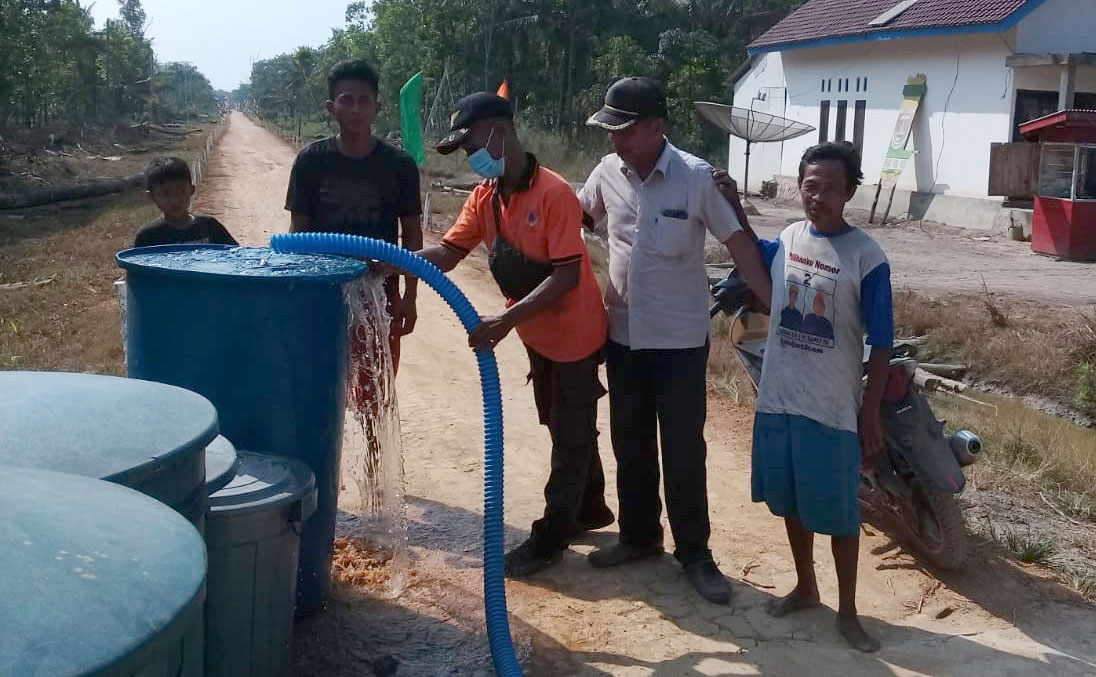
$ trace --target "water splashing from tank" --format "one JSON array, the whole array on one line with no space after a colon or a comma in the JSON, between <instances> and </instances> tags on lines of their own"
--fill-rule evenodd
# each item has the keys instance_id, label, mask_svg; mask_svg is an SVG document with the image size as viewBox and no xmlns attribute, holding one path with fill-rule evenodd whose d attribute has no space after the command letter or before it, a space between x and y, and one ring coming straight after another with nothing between
<instances>
[{"instance_id":1,"label":"water splashing from tank","mask_svg":"<svg viewBox=\"0 0 1096 677\"><path fill-rule=\"evenodd\" d=\"M360 522L355 537L364 548L388 564L387 594L398 597L406 586L409 564L401 434L390 335L390 325L384 281L378 274L369 274L347 285L344 292L350 312L349 332L350 362L348 373L347 413L342 452L342 467L358 487Z\"/></svg>"},{"instance_id":2,"label":"water splashing from tank","mask_svg":"<svg viewBox=\"0 0 1096 677\"><path fill-rule=\"evenodd\" d=\"M127 288L125 279L114 281L114 290L119 306L123 353L126 365L128 368L128 354L127 331Z\"/></svg>"}]
</instances>

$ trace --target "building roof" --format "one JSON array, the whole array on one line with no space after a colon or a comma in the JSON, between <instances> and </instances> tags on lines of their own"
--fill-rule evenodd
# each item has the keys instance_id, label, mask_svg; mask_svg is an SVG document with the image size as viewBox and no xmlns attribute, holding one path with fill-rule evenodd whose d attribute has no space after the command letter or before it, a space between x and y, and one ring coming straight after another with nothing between
<instances>
[{"instance_id":1,"label":"building roof","mask_svg":"<svg viewBox=\"0 0 1096 677\"><path fill-rule=\"evenodd\" d=\"M1096 110L1078 109L1066 109L1020 124L1020 133L1028 140L1062 141L1069 137L1069 131L1081 131L1088 130L1087 137L1091 138L1096 131Z\"/></svg>"},{"instance_id":2,"label":"building roof","mask_svg":"<svg viewBox=\"0 0 1096 677\"><path fill-rule=\"evenodd\" d=\"M750 54L861 41L896 39L907 37L1001 31L1008 29L1046 0L915 0L912 4L898 0L810 0L748 45ZM879 25L869 25L875 20L900 5L909 5L893 18Z\"/></svg>"}]
</instances>

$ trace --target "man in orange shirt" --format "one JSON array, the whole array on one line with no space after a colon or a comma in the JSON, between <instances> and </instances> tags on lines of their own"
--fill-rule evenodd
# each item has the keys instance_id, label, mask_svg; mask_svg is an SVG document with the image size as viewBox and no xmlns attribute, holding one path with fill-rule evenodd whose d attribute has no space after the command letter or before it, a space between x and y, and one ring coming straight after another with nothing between
<instances>
[{"instance_id":1,"label":"man in orange shirt","mask_svg":"<svg viewBox=\"0 0 1096 677\"><path fill-rule=\"evenodd\" d=\"M596 401L606 392L596 375L607 336L607 315L582 236L582 209L571 187L562 177L539 164L534 156L524 151L515 130L509 101L484 91L458 101L449 134L436 145L439 152L447 154L463 148L472 169L485 179L469 196L457 220L444 237L442 245L418 252L446 272L452 269L481 242L488 248L491 271L507 301L504 313L484 318L468 340L475 349L491 349L515 328L528 351L536 404L541 422L549 428L553 444L550 476L545 489L545 516L533 523L531 537L505 556L508 575L527 576L559 561L570 540L579 532L608 526L615 518L604 502L605 481L597 446Z\"/></svg>"}]
</instances>

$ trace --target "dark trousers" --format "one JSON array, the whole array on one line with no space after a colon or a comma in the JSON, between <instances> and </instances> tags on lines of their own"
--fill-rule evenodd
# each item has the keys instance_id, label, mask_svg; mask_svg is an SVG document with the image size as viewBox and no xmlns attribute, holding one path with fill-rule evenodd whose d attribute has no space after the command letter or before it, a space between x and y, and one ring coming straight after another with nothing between
<instances>
[{"instance_id":1,"label":"dark trousers","mask_svg":"<svg viewBox=\"0 0 1096 677\"><path fill-rule=\"evenodd\" d=\"M679 350L634 350L610 341L606 350L609 387L612 442L618 465L620 542L635 546L662 544L660 521L662 506L659 496L659 446L655 431L660 432L665 491L669 521L676 545L675 557L685 565L712 558L707 544L710 534L706 480L706 445L703 434L706 417L706 369L708 346Z\"/></svg>"},{"instance_id":2,"label":"dark trousers","mask_svg":"<svg viewBox=\"0 0 1096 677\"><path fill-rule=\"evenodd\" d=\"M598 378L597 370L601 360L600 352L578 362L564 363L552 361L527 347L530 360L530 373L540 422L548 427L552 438L551 472L544 490L546 505L543 517L532 524L532 535L540 553L546 556L566 546L577 530L577 524L595 520L609 512L604 499L605 480L597 446L597 400L606 393Z\"/></svg>"}]
</instances>

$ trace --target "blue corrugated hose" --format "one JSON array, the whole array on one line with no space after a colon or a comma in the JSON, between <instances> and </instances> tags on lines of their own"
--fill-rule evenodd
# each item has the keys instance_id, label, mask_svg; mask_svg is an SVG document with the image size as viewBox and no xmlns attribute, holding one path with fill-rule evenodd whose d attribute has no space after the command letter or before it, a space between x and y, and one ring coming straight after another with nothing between
<instances>
[{"instance_id":1,"label":"blue corrugated hose","mask_svg":"<svg viewBox=\"0 0 1096 677\"><path fill-rule=\"evenodd\" d=\"M500 382L494 352L489 350L476 350L483 394L485 442L484 495L484 597L488 636L496 673L502 677L521 677L523 673L516 657L510 633L504 583L503 526L503 432ZM423 280L441 296L455 312L466 330L470 333L480 322L480 318L468 299L444 273L430 262L407 250L377 239L342 234L320 233L275 234L271 239L271 249L280 253L340 254L377 260L395 266Z\"/></svg>"}]
</instances>

